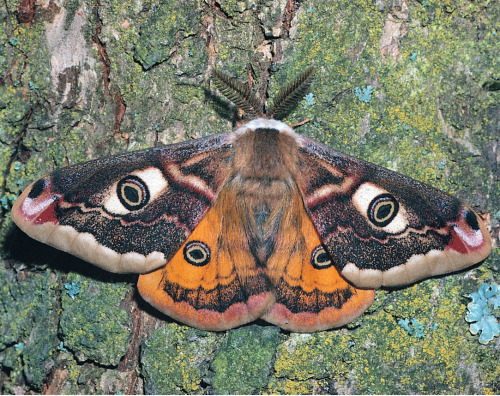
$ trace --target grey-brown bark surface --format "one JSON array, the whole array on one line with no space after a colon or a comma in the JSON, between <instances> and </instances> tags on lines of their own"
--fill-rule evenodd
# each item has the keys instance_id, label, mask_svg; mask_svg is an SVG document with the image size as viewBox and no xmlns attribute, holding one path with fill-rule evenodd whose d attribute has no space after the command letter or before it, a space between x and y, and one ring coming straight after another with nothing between
<instances>
[{"instance_id":1,"label":"grey-brown bark surface","mask_svg":"<svg viewBox=\"0 0 500 396\"><path fill-rule=\"evenodd\" d=\"M469 293L476 292L481 284L498 282L499 248L479 267L464 273L426 281L397 291L381 291L369 313L347 328L312 334L290 334L261 322L222 333L203 332L175 323L144 304L135 291L136 276L113 275L31 240L14 226L9 215L12 203L28 183L52 169L98 157L230 131L237 111L209 90L209 73L214 67L253 83L256 90L274 95L284 84L314 63L317 73L310 93L286 119L291 123L310 120L296 129L344 152L409 175L462 198L487 217L498 246L500 196L499 192L498 7L497 2L437 1L239 1L62 1L6 0L0 3L0 126L1 202L0 351L2 393L379 393L499 393L499 338L482 346L465 321Z\"/></svg>"}]
</instances>

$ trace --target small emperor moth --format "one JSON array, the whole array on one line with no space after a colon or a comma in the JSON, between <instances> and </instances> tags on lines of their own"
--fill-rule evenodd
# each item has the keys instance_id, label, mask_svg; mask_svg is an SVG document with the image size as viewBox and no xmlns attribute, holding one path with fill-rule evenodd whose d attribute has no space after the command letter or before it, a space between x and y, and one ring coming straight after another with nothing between
<instances>
[{"instance_id":1,"label":"small emperor moth","mask_svg":"<svg viewBox=\"0 0 500 396\"><path fill-rule=\"evenodd\" d=\"M221 73L216 73L216 79L226 95L245 111L256 118L231 132L182 143L123 154L60 169L33 182L17 200L12 210L13 219L22 230L32 237L110 271L139 273L138 289L143 298L165 314L194 327L212 330L224 330L261 318L285 329L307 332L341 326L355 319L373 303L376 288L409 284L424 278L463 269L484 259L491 250L491 238L482 220L472 209L455 198L410 178L338 152L313 140L295 133L290 126L270 117L286 108L308 84L312 73L311 68L278 95L277 104L267 117L259 108L258 102L246 87Z\"/></svg>"}]
</instances>

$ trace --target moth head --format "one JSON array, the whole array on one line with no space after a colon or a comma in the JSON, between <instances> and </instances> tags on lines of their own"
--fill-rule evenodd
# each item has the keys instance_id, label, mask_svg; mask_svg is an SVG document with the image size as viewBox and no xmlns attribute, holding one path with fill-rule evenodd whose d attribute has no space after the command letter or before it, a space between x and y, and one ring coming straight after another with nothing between
<instances>
[{"instance_id":1,"label":"moth head","mask_svg":"<svg viewBox=\"0 0 500 396\"><path fill-rule=\"evenodd\" d=\"M362 183L353 195L352 200L355 207L367 221L370 226L392 234L400 233L404 231L408 224L406 210L400 204L398 200L394 196L384 189L372 183Z\"/></svg>"},{"instance_id":2,"label":"moth head","mask_svg":"<svg viewBox=\"0 0 500 396\"><path fill-rule=\"evenodd\" d=\"M104 208L110 213L120 215L124 215L141 210L157 198L168 185L168 183L160 169L154 167L150 167L126 175L114 183L108 191L104 199Z\"/></svg>"}]
</instances>

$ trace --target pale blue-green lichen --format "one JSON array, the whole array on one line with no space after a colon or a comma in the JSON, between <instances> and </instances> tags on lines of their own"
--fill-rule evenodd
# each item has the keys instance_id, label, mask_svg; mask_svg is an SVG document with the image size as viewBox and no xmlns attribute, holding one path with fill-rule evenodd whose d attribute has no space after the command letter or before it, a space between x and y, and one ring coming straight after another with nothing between
<instances>
[{"instance_id":1,"label":"pale blue-green lichen","mask_svg":"<svg viewBox=\"0 0 500 396\"><path fill-rule=\"evenodd\" d=\"M495 283L490 284L486 283L482 283L479 287L477 292L472 293L467 296L473 300L467 305L468 311L466 318L467 322L472 322L470 325L470 332L475 335L480 333L479 342L483 344L487 344L500 334L500 326L496 318L492 312L500 307L500 287Z\"/></svg>"}]
</instances>

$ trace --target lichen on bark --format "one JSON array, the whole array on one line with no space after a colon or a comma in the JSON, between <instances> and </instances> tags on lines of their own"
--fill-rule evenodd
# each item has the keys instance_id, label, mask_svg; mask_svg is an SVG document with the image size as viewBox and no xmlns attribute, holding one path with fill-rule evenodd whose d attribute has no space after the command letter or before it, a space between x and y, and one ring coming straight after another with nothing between
<instances>
[{"instance_id":1,"label":"lichen on bark","mask_svg":"<svg viewBox=\"0 0 500 396\"><path fill-rule=\"evenodd\" d=\"M498 57L496 53L498 9L493 2L425 1L239 1L47 1L7 0L0 4L0 204L2 212L0 232L0 356L2 393L42 392L55 393L319 393L499 393L498 340L482 346L469 331L465 318L467 298L481 284L498 278L500 255L497 246L482 265L465 272L423 282L398 290L378 290L376 305L352 326L313 334L291 334L260 322L222 333L203 332L175 323L146 305L135 292L135 276L115 276L27 238L13 225L9 213L13 201L30 181L57 167L131 150L181 141L232 130L237 111L212 93L207 77L214 67L251 82L260 93L267 87L271 98L287 82L313 64L317 70L310 96L299 103L285 121L292 123L310 119L296 129L336 149L392 169L456 195L487 215L496 245L500 226Z\"/></svg>"}]
</instances>

